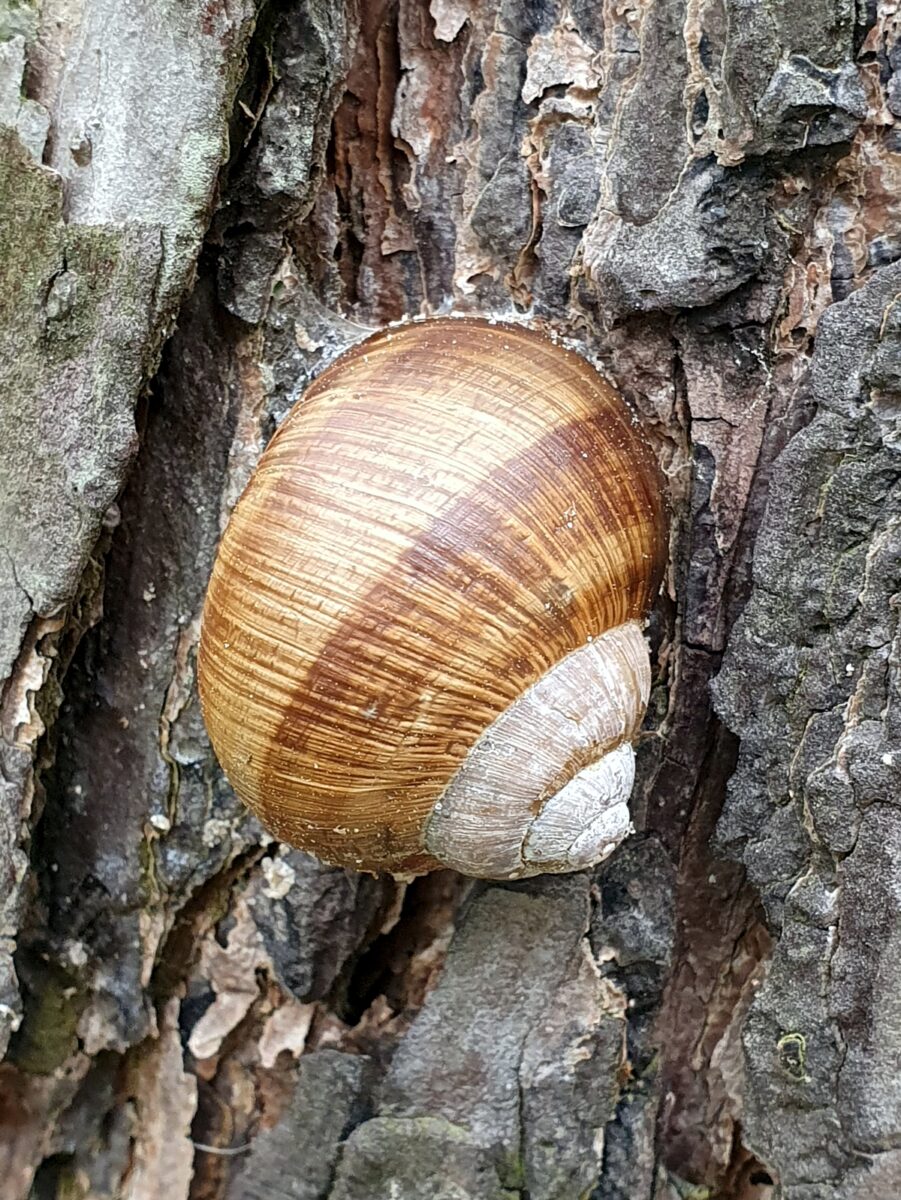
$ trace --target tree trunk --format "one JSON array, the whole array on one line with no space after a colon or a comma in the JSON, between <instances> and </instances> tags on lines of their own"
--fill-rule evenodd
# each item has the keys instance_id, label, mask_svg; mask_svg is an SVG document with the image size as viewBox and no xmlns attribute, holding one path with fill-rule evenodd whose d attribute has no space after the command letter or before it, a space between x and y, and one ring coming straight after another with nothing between
<instances>
[{"instance_id":1,"label":"tree trunk","mask_svg":"<svg viewBox=\"0 0 901 1200\"><path fill-rule=\"evenodd\" d=\"M901 1193L901 652L897 599L901 586L901 144L896 5L732 0L134 0L0 0L0 925L0 1162L9 1200L577 1200L896 1199ZM442 872L406 883L330 869L270 839L234 798L208 747L193 687L199 614L218 535L267 438L321 367L368 331L411 315L453 311L522 318L573 340L634 403L666 469L673 517L671 566L650 627L656 675L632 802L636 833L596 872L488 886Z\"/></svg>"}]
</instances>

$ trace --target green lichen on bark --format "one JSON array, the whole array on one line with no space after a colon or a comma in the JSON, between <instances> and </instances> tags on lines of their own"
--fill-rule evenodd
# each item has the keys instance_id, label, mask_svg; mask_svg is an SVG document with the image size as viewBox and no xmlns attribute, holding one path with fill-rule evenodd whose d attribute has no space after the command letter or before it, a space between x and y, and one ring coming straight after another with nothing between
<instances>
[{"instance_id":1,"label":"green lichen on bark","mask_svg":"<svg viewBox=\"0 0 901 1200\"><path fill-rule=\"evenodd\" d=\"M9 1060L26 1071L38 1074L50 1074L63 1064L77 1048L77 1024L88 998L74 974L66 972L60 965L35 959L23 973L23 990L26 999L25 1018L10 1043Z\"/></svg>"},{"instance_id":2,"label":"green lichen on bark","mask_svg":"<svg viewBox=\"0 0 901 1200\"><path fill-rule=\"evenodd\" d=\"M5 41L17 36L22 36L29 39L34 36L37 27L38 7L36 0L0 0L0 41Z\"/></svg>"}]
</instances>

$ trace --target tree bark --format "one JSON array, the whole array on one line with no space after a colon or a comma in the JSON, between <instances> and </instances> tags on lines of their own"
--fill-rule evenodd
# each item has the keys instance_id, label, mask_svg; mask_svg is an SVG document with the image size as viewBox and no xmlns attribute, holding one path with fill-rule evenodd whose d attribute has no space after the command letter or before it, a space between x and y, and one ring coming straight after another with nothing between
<instances>
[{"instance_id":1,"label":"tree bark","mask_svg":"<svg viewBox=\"0 0 901 1200\"><path fill-rule=\"evenodd\" d=\"M678 1200L894 1200L901 1192L901 741L897 597L901 589L901 181L899 20L894 5L736 0L136 0L2 0L0 18L0 1021L0 1166L10 1200ZM208 748L194 688L199 615L218 535L265 442L317 372L346 347L392 320L449 310L526 320L563 336L597 363L635 406L667 473L672 511L672 563L649 629L656 675L632 803L636 833L596 872L491 886L442 872L407 883L331 869L272 841L236 800Z\"/></svg>"}]
</instances>

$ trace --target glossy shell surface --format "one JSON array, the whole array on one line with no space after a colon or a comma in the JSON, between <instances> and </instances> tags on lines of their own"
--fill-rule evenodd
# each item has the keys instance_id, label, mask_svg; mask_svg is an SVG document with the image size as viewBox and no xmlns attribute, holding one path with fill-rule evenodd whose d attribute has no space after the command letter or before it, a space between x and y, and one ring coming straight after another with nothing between
<instances>
[{"instance_id":1,"label":"glossy shell surface","mask_svg":"<svg viewBox=\"0 0 901 1200\"><path fill-rule=\"evenodd\" d=\"M425 822L475 743L509 706L565 656L615 627L645 615L659 587L665 556L665 515L657 465L624 401L583 358L530 329L473 319L439 319L386 330L344 354L317 378L274 436L231 517L217 556L204 609L199 659L200 701L213 746L236 792L277 836L330 862L362 869L426 870L437 864L422 847Z\"/></svg>"}]
</instances>

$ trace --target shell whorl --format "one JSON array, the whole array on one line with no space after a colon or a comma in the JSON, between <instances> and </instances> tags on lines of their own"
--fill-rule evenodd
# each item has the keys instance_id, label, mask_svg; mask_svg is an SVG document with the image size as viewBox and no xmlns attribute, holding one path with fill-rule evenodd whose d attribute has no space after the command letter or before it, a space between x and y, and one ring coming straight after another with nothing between
<instances>
[{"instance_id":1,"label":"shell whorl","mask_svg":"<svg viewBox=\"0 0 901 1200\"><path fill-rule=\"evenodd\" d=\"M631 620L572 652L520 696L481 736L433 809L425 829L425 846L441 863L467 874L492 878L516 878L540 873L570 871L601 861L630 830L628 803L634 777L634 755L630 740L638 731L649 697L651 679L647 647L639 625Z\"/></svg>"},{"instance_id":2,"label":"shell whorl","mask_svg":"<svg viewBox=\"0 0 901 1200\"><path fill-rule=\"evenodd\" d=\"M529 692L566 662L597 663L598 647L620 628L642 665L629 667L638 682L637 717L623 723L622 745L633 735L647 699L647 656L638 626L658 589L665 553L664 510L657 467L623 401L583 359L530 330L472 319L444 319L388 330L345 354L314 382L269 445L223 536L205 604L199 656L200 697L211 740L235 789L276 835L331 862L364 869L426 870L440 863L434 802L450 803L469 757ZM559 849L553 796L563 797L577 753L554 779L544 779L515 873L573 869ZM629 753L585 759L583 781L567 794L583 807L590 792L626 786ZM449 859L476 875L496 872L467 852Z\"/></svg>"}]
</instances>

